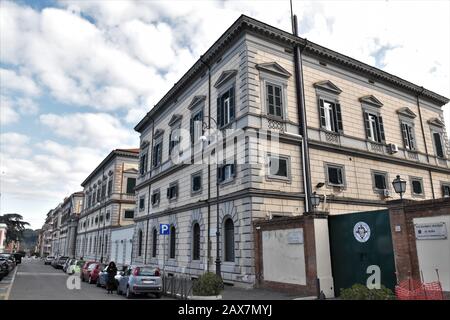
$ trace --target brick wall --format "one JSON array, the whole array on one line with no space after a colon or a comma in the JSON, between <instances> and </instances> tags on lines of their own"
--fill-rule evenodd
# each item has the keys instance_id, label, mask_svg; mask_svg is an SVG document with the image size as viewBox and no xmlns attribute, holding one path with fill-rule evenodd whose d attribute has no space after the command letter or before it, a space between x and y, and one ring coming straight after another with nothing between
<instances>
[{"instance_id":1,"label":"brick wall","mask_svg":"<svg viewBox=\"0 0 450 320\"><path fill-rule=\"evenodd\" d=\"M421 279L417 252L415 235L413 219L416 218L442 216L443 215L450 215L450 198L443 198L443 199L419 201L407 200L395 200L388 203L392 236L397 276L398 282L411 277L414 279ZM399 232L395 230L396 226L401 228Z\"/></svg>"}]
</instances>

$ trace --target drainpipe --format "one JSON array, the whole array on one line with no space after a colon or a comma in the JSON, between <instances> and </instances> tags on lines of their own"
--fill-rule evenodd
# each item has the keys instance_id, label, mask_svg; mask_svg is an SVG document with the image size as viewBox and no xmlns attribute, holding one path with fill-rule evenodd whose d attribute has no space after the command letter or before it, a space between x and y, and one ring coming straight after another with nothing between
<instances>
[{"instance_id":1,"label":"drainpipe","mask_svg":"<svg viewBox=\"0 0 450 320\"><path fill-rule=\"evenodd\" d=\"M424 143L425 151L427 159L427 162L430 163L430 161L426 140L424 130L423 122L420 104L419 97L421 95L422 95L425 89L421 86L421 91L416 94L416 102L418 110L420 123L421 127L422 136ZM431 170L428 170L429 177L430 179L432 194L433 199L435 199L435 194L434 190L433 181Z\"/></svg>"},{"instance_id":2,"label":"drainpipe","mask_svg":"<svg viewBox=\"0 0 450 320\"><path fill-rule=\"evenodd\" d=\"M303 138L301 144L301 152L305 197L305 212L312 212L312 208L310 199L312 194L309 153L308 140L307 125L305 101L303 76L302 57L302 52L308 43L306 42L302 49L300 49L300 45L296 44L294 47L294 61L295 67L296 89L297 106L298 110L299 126L299 133ZM294 14L293 31L294 35L298 38L298 27L297 16Z\"/></svg>"},{"instance_id":3,"label":"drainpipe","mask_svg":"<svg viewBox=\"0 0 450 320\"><path fill-rule=\"evenodd\" d=\"M211 207L211 170L209 162L208 165L208 194L207 221L207 272L209 272L210 268L211 247L210 234ZM203 56L201 56L199 61L203 63L207 67L208 71L208 127L210 131L211 125L211 72L210 65L202 60ZM202 152L202 161L203 159L203 150Z\"/></svg>"},{"instance_id":4,"label":"drainpipe","mask_svg":"<svg viewBox=\"0 0 450 320\"><path fill-rule=\"evenodd\" d=\"M145 247L144 260L144 264L148 263L147 262L148 244L149 220L150 220L151 193L151 183L149 183L148 188L148 212L146 228L146 234ZM153 146L154 126L154 121L152 117L152 139L150 152L151 151L153 150ZM150 161L150 174L151 172L152 166L152 161ZM147 157L147 165L149 160L148 155ZM150 175L149 179L151 178L151 174Z\"/></svg>"}]
</instances>

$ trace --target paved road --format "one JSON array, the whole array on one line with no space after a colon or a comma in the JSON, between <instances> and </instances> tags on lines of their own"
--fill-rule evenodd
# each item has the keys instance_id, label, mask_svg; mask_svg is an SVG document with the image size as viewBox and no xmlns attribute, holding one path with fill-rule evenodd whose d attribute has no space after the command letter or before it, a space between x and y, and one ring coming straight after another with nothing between
<instances>
[{"instance_id":1,"label":"paved road","mask_svg":"<svg viewBox=\"0 0 450 320\"><path fill-rule=\"evenodd\" d=\"M96 287L94 284L88 284L82 281L80 289L69 289L67 285L69 277L61 270L57 270L48 265L44 265L43 261L39 260L30 260L24 259L22 264L18 265L16 274L9 295L9 300L121 300L127 298L115 294L108 294L105 289ZM153 297L149 297L148 299L153 299Z\"/></svg>"}]
</instances>

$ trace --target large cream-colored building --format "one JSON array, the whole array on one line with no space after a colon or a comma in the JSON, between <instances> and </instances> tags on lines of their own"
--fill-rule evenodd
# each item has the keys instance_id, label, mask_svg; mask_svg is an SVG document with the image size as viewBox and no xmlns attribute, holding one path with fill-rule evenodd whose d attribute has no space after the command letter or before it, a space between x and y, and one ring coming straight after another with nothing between
<instances>
[{"instance_id":1,"label":"large cream-colored building","mask_svg":"<svg viewBox=\"0 0 450 320\"><path fill-rule=\"evenodd\" d=\"M83 207L78 220L75 256L78 258L82 257L86 260L94 260L102 262L106 262L110 260L111 245L111 231L116 228L128 225L134 223L135 207L135 193L134 189L136 181L138 162L138 149L115 149L108 155L82 183L84 198Z\"/></svg>"},{"instance_id":2,"label":"large cream-colored building","mask_svg":"<svg viewBox=\"0 0 450 320\"><path fill-rule=\"evenodd\" d=\"M390 184L397 175L408 181L405 198L426 199L448 196L450 192L450 151L441 107L449 102L447 98L363 63L250 18L241 16L148 113L134 129L140 133L140 163L137 181L133 261L165 267L166 272L196 275L215 270L217 238L223 280L237 284L250 285L255 283L254 237L252 223L256 219L269 219L280 216L301 216L305 211L305 188L299 120L294 58L294 46L299 45L302 49L303 81L308 133L311 186L322 198L318 209L332 215L386 208L386 200L398 198ZM239 136L228 135L228 158L218 166L201 163L191 164L191 149L195 150L195 159L214 159L220 152L211 152L217 145L204 142L207 129L218 127L223 132L227 129L241 130ZM267 130L280 141L278 150L265 151ZM169 224L171 235L161 236L159 230L160 224ZM217 205L216 180L220 194ZM215 227L219 214L219 230Z\"/></svg>"}]
</instances>

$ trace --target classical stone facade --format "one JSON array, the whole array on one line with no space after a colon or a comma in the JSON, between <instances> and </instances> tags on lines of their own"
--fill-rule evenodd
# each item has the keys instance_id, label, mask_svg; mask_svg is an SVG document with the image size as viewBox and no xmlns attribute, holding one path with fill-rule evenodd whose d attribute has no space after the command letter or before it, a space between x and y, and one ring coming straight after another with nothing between
<instances>
[{"instance_id":1,"label":"classical stone facade","mask_svg":"<svg viewBox=\"0 0 450 320\"><path fill-rule=\"evenodd\" d=\"M223 280L236 284L251 285L255 284L255 250L252 223L258 219L300 216L305 212L305 182L303 178L304 157L302 153L296 84L294 56L294 45L302 48L303 77L312 189L320 195L321 201L318 209L332 215L387 208L386 201L397 198L390 183L398 174L408 181L407 198L431 199L443 197L450 180L449 146L445 131L441 106L450 101L446 98L360 62L245 16L241 16L135 127L141 139L139 172L136 189L136 206L133 262L164 266L168 273L186 273L195 277L206 270L215 271L215 260L219 257ZM208 165L204 160L213 160L222 154L222 145L214 143L217 133L227 137L225 156L218 165ZM159 236L159 224L169 224L173 235ZM267 149L277 140L279 149ZM240 134L230 133L225 129L233 129ZM277 162L281 168L271 167Z\"/></svg>"},{"instance_id":2,"label":"classical stone facade","mask_svg":"<svg viewBox=\"0 0 450 320\"><path fill-rule=\"evenodd\" d=\"M75 255L75 250L78 220L81 210L83 203L84 194L81 192L76 192L69 196L70 197L65 198L61 206L61 222L60 235L61 251L61 255L65 256L74 257Z\"/></svg>"},{"instance_id":3,"label":"classical stone facade","mask_svg":"<svg viewBox=\"0 0 450 320\"><path fill-rule=\"evenodd\" d=\"M78 222L77 228L75 257L79 258L82 257L85 259L106 262L110 260L111 245L111 231L115 228L132 224L135 212L135 198L134 189L136 180L138 164L138 149L116 149L111 152L82 183L84 198L83 207Z\"/></svg>"}]
</instances>

